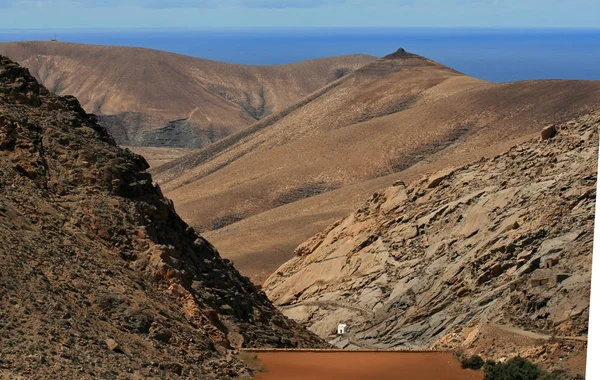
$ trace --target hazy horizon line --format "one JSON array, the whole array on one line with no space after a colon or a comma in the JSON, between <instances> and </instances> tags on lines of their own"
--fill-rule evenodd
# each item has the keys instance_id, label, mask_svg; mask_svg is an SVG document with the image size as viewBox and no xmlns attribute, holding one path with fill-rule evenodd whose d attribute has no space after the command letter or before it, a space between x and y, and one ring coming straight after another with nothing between
<instances>
[{"instance_id":1,"label":"hazy horizon line","mask_svg":"<svg viewBox=\"0 0 600 380\"><path fill-rule=\"evenodd\" d=\"M561 30L565 31L569 30L578 31L584 30L595 31L600 31L600 26L596 27L591 27L587 26L581 27L576 26L562 27L508 27L452 26L445 26L441 27L431 26L407 27L389 26L342 26L266 26L262 27L252 26L240 26L232 27L228 26L220 27L181 27L177 26L159 27L83 27L39 28L0 28L0 31L34 31L57 30L207 30L205 31L214 30L464 30L507 31L548 31Z\"/></svg>"}]
</instances>

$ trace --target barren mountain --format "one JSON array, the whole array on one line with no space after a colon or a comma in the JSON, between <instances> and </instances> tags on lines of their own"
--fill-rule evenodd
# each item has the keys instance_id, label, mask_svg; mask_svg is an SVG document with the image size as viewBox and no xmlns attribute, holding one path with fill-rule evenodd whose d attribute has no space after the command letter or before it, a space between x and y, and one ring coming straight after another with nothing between
<instances>
[{"instance_id":1,"label":"barren mountain","mask_svg":"<svg viewBox=\"0 0 600 380\"><path fill-rule=\"evenodd\" d=\"M153 174L185 220L201 230L217 230L207 234L224 255L233 260L241 271L258 283L290 257L294 247L335 220L352 211L365 196L399 179L409 180L450 165L459 166L486 156L497 154L520 142L550 123L565 121L600 107L600 82L547 80L496 84L469 77L425 58L401 50L365 66L312 94L284 111L265 118L248 129L153 170Z\"/></svg>"},{"instance_id":2,"label":"barren mountain","mask_svg":"<svg viewBox=\"0 0 600 380\"><path fill-rule=\"evenodd\" d=\"M31 73L47 87L60 95L74 95L79 99L85 110L100 115L100 121L121 145L197 148L244 129L255 121L280 110L312 92L366 64L373 61L374 57L359 55L325 58L284 65L266 66L246 66L206 60L160 51L129 47L86 45L48 41L42 42L0 43L0 52L30 69Z\"/></svg>"},{"instance_id":3,"label":"barren mountain","mask_svg":"<svg viewBox=\"0 0 600 380\"><path fill-rule=\"evenodd\" d=\"M187 378L229 378L251 373L231 354L236 347L272 347L323 346L322 341L277 311L263 293L259 291L209 244L182 221L146 171L148 165L142 157L120 148L93 116L86 113L74 97L57 97L37 83L27 70L0 55L0 242L0 378L168 378L181 375Z\"/></svg>"},{"instance_id":4,"label":"barren mountain","mask_svg":"<svg viewBox=\"0 0 600 380\"><path fill-rule=\"evenodd\" d=\"M541 136L517 146L496 157L458 168L444 170L406 185L402 182L375 194L356 211L299 246L294 258L279 268L264 284L268 296L286 315L310 326L310 330L327 339L333 339L338 322L348 323L350 333L331 342L342 347L348 346L398 348L460 349L492 359L520 354L553 368L567 370L573 375L584 372L588 321L600 119L600 111L559 126L545 128Z\"/></svg>"}]
</instances>

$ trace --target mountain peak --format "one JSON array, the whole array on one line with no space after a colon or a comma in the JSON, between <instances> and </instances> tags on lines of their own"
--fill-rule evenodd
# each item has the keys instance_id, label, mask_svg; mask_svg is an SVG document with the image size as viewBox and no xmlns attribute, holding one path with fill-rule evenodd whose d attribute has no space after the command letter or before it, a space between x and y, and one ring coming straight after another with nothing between
<instances>
[{"instance_id":1,"label":"mountain peak","mask_svg":"<svg viewBox=\"0 0 600 380\"><path fill-rule=\"evenodd\" d=\"M382 58L386 60L393 59L397 59L416 58L424 58L420 56L409 52L402 48L399 48L398 50L391 54L385 56Z\"/></svg>"}]
</instances>

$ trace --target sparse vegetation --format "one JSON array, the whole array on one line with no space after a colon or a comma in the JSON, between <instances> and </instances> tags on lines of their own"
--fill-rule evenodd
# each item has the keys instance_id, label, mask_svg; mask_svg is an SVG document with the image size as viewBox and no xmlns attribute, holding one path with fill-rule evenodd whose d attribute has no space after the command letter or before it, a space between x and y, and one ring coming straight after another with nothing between
<instances>
[{"instance_id":1,"label":"sparse vegetation","mask_svg":"<svg viewBox=\"0 0 600 380\"><path fill-rule=\"evenodd\" d=\"M244 216L240 215L226 215L214 219L211 226L210 226L209 230L217 230L227 226L231 224L235 223L244 219Z\"/></svg>"},{"instance_id":2,"label":"sparse vegetation","mask_svg":"<svg viewBox=\"0 0 600 380\"><path fill-rule=\"evenodd\" d=\"M486 362L484 380L559 380L559 378L554 374L549 373L527 359L520 357L516 357L510 359L504 363L497 363L490 361Z\"/></svg>"},{"instance_id":3,"label":"sparse vegetation","mask_svg":"<svg viewBox=\"0 0 600 380\"><path fill-rule=\"evenodd\" d=\"M357 122L363 122L374 119L390 115L404 111L410 108L415 105L418 100L418 96L407 96L409 97L400 100L396 103L389 104L387 107L376 112L372 112L365 113L362 117L358 118Z\"/></svg>"},{"instance_id":4,"label":"sparse vegetation","mask_svg":"<svg viewBox=\"0 0 600 380\"><path fill-rule=\"evenodd\" d=\"M266 102L264 90L264 87L261 87L258 94L259 99L258 100L258 105L256 106L253 105L254 96L249 93L244 91L245 101L242 106L247 113L257 120L261 119L265 114L266 106Z\"/></svg>"},{"instance_id":5,"label":"sparse vegetation","mask_svg":"<svg viewBox=\"0 0 600 380\"><path fill-rule=\"evenodd\" d=\"M470 357L466 358L466 357L461 360L461 364L462 368L467 369L472 369L477 370L481 369L484 365L484 360L478 355L473 355Z\"/></svg>"},{"instance_id":6,"label":"sparse vegetation","mask_svg":"<svg viewBox=\"0 0 600 380\"><path fill-rule=\"evenodd\" d=\"M325 192L335 189L337 187L331 185L324 182L316 182L314 183L309 183L299 187L291 189L287 191L280 193L273 202L273 206L277 207L297 201L303 199L318 195Z\"/></svg>"},{"instance_id":7,"label":"sparse vegetation","mask_svg":"<svg viewBox=\"0 0 600 380\"><path fill-rule=\"evenodd\" d=\"M341 67L334 70L334 80L340 79L341 78L345 76L351 72L351 69L350 69L346 67Z\"/></svg>"}]
</instances>

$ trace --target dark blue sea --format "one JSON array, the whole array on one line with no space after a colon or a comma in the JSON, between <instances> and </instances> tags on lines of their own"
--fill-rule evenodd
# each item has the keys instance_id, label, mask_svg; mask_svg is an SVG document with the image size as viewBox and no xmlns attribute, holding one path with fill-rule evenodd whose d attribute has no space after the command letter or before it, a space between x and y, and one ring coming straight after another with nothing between
<instances>
[{"instance_id":1,"label":"dark blue sea","mask_svg":"<svg viewBox=\"0 0 600 380\"><path fill-rule=\"evenodd\" d=\"M0 30L0 41L50 40L55 34L60 41L94 44L136 46L162 50L214 60L245 64L260 65L280 64L327 56L359 53L382 56L401 48L422 55L475 77L496 82L501 82L530 79L589 79L600 80L600 29L591 30L495 29L142 29L104 29L72 30Z\"/></svg>"}]
</instances>

